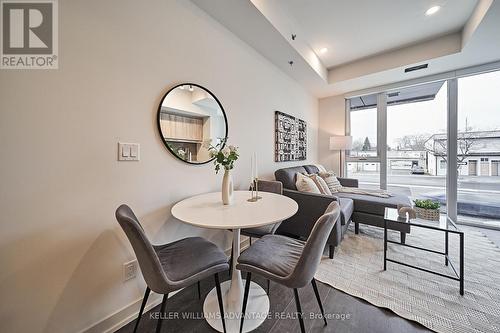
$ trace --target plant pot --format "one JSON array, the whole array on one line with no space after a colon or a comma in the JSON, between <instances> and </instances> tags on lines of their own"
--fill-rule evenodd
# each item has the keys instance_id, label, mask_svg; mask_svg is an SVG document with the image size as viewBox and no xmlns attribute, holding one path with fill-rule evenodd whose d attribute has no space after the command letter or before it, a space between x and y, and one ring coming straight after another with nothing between
<instances>
[{"instance_id":1,"label":"plant pot","mask_svg":"<svg viewBox=\"0 0 500 333\"><path fill-rule=\"evenodd\" d=\"M418 218L435 221L439 221L440 215L440 210L438 209L426 209L418 207L415 207L416 213Z\"/></svg>"},{"instance_id":2,"label":"plant pot","mask_svg":"<svg viewBox=\"0 0 500 333\"><path fill-rule=\"evenodd\" d=\"M224 205L231 205L233 202L233 182L231 172L230 170L225 170L223 178L222 187L222 201Z\"/></svg>"}]
</instances>

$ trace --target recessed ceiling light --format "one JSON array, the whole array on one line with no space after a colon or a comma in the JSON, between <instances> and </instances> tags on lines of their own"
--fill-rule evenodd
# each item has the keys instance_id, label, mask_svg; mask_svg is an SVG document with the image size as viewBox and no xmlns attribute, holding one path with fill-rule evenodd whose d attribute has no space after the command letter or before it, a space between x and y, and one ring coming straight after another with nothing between
<instances>
[{"instance_id":1,"label":"recessed ceiling light","mask_svg":"<svg viewBox=\"0 0 500 333\"><path fill-rule=\"evenodd\" d=\"M322 48L318 51L322 54L326 54L324 53L328 52L328 48L324 47Z\"/></svg>"},{"instance_id":2,"label":"recessed ceiling light","mask_svg":"<svg viewBox=\"0 0 500 333\"><path fill-rule=\"evenodd\" d=\"M434 6L430 8L426 11L425 15L426 14L428 16L432 15L436 13L440 10L441 7L439 6Z\"/></svg>"}]
</instances>

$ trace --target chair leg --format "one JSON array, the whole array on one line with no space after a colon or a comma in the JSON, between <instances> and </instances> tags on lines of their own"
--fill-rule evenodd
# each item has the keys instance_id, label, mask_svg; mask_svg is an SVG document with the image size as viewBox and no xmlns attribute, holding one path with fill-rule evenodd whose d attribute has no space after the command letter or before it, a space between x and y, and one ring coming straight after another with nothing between
<instances>
[{"instance_id":1,"label":"chair leg","mask_svg":"<svg viewBox=\"0 0 500 333\"><path fill-rule=\"evenodd\" d=\"M355 234L359 234L359 223L357 222L355 222Z\"/></svg>"},{"instance_id":2,"label":"chair leg","mask_svg":"<svg viewBox=\"0 0 500 333\"><path fill-rule=\"evenodd\" d=\"M240 328L239 332L242 333L245 314L248 298L249 290L251 279L251 272L248 272L246 278L245 288L244 295L242 311L241 318Z\"/></svg>"},{"instance_id":3,"label":"chair leg","mask_svg":"<svg viewBox=\"0 0 500 333\"><path fill-rule=\"evenodd\" d=\"M133 332L136 333L138 328L139 324L141 318L146 304L151 290L149 289L151 288L147 287L145 292L144 296L136 322Z\"/></svg>"},{"instance_id":4,"label":"chair leg","mask_svg":"<svg viewBox=\"0 0 500 333\"><path fill-rule=\"evenodd\" d=\"M318 290L316 282L314 278L313 278L311 282L313 287L316 298L320 308L321 312L325 325L325 326L327 325L327 321L325 315L323 306L321 300Z\"/></svg>"},{"instance_id":5,"label":"chair leg","mask_svg":"<svg viewBox=\"0 0 500 333\"><path fill-rule=\"evenodd\" d=\"M201 284L199 280L197 283L198 294L198 298L200 301L201 297Z\"/></svg>"},{"instance_id":6,"label":"chair leg","mask_svg":"<svg viewBox=\"0 0 500 333\"><path fill-rule=\"evenodd\" d=\"M335 247L333 245L329 245L329 258L332 259L334 258L334 251Z\"/></svg>"},{"instance_id":7,"label":"chair leg","mask_svg":"<svg viewBox=\"0 0 500 333\"><path fill-rule=\"evenodd\" d=\"M166 303L168 298L168 294L166 294L163 296L163 300L161 306L160 312L160 316L158 320L156 331L156 333L160 333L164 314L165 313Z\"/></svg>"},{"instance_id":8,"label":"chair leg","mask_svg":"<svg viewBox=\"0 0 500 333\"><path fill-rule=\"evenodd\" d=\"M303 315L301 307L299 298L298 291L295 287L294 289L294 293L296 304L298 315L299 322L301 330L301 333L305 333L305 328L302 314Z\"/></svg>"},{"instance_id":9,"label":"chair leg","mask_svg":"<svg viewBox=\"0 0 500 333\"><path fill-rule=\"evenodd\" d=\"M252 243L252 237L249 237L249 244L251 247Z\"/></svg>"},{"instance_id":10,"label":"chair leg","mask_svg":"<svg viewBox=\"0 0 500 333\"><path fill-rule=\"evenodd\" d=\"M268 278L267 283L267 293L269 296L270 292L270 281Z\"/></svg>"},{"instance_id":11,"label":"chair leg","mask_svg":"<svg viewBox=\"0 0 500 333\"><path fill-rule=\"evenodd\" d=\"M216 287L218 300L219 308L220 311L223 328L223 332L225 333L226 331L225 319L225 315L223 301L222 295L219 278L218 273L217 273L214 275Z\"/></svg>"}]
</instances>

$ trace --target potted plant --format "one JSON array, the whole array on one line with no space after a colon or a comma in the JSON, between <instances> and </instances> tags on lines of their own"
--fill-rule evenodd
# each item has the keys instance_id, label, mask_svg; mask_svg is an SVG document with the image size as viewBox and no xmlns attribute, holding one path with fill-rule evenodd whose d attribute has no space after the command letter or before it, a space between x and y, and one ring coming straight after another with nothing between
<instances>
[{"instance_id":1,"label":"potted plant","mask_svg":"<svg viewBox=\"0 0 500 333\"><path fill-rule=\"evenodd\" d=\"M233 200L233 182L231 174L231 171L234 167L234 163L238 158L239 156L237 147L230 145L225 146L225 139L214 146L210 145L209 148L210 157L214 159L215 171L217 175L222 166L224 169L224 174L222 186L222 200L224 205L228 205L232 204Z\"/></svg>"},{"instance_id":2,"label":"potted plant","mask_svg":"<svg viewBox=\"0 0 500 333\"><path fill-rule=\"evenodd\" d=\"M438 221L440 216L440 203L438 202L427 199L428 200L422 200L416 199L414 201L417 217L428 220Z\"/></svg>"}]
</instances>

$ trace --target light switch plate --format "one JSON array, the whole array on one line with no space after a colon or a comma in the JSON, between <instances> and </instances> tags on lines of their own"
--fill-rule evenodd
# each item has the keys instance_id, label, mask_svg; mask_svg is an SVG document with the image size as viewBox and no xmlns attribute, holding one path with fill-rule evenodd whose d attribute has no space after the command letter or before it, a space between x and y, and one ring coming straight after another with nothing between
<instances>
[{"instance_id":1,"label":"light switch plate","mask_svg":"<svg viewBox=\"0 0 500 333\"><path fill-rule=\"evenodd\" d=\"M140 145L137 143L125 143L119 142L118 145L118 160L121 161L139 161L140 159Z\"/></svg>"}]
</instances>

